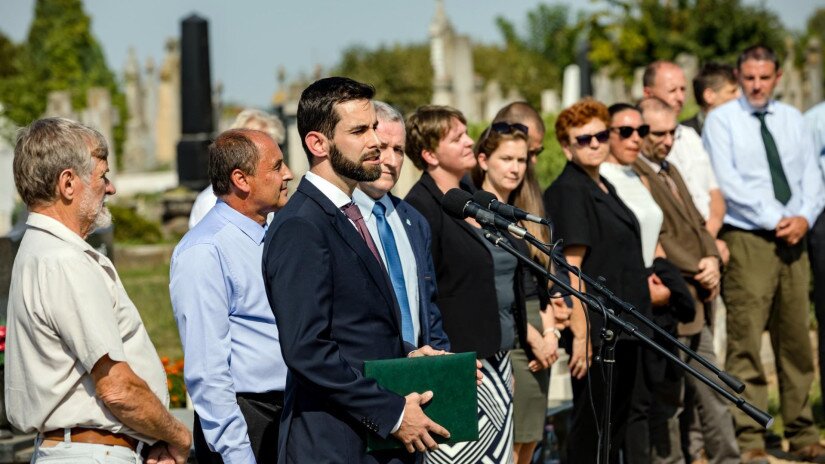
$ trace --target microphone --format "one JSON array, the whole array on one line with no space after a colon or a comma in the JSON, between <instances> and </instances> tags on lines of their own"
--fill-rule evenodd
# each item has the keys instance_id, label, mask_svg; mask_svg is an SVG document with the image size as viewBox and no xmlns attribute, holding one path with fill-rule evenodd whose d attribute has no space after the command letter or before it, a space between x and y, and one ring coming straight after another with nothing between
<instances>
[{"instance_id":1,"label":"microphone","mask_svg":"<svg viewBox=\"0 0 825 464\"><path fill-rule=\"evenodd\" d=\"M489 192L482 190L477 190L473 196L473 201L486 208L514 222L524 220L548 226L550 225L549 221L541 217L529 213L514 206L498 201L495 195Z\"/></svg>"},{"instance_id":2,"label":"microphone","mask_svg":"<svg viewBox=\"0 0 825 464\"><path fill-rule=\"evenodd\" d=\"M489 226L498 229L506 230L518 238L523 238L528 234L527 230L498 215L474 202L472 196L467 192L459 188L453 188L444 195L442 199L442 208L449 216L459 219L463 219L467 217L474 217L478 223L484 226Z\"/></svg>"}]
</instances>

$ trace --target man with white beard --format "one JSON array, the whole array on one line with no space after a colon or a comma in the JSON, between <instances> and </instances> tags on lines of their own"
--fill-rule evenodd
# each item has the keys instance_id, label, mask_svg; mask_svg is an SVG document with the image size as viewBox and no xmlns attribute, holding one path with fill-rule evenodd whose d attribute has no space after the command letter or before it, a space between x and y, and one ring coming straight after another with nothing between
<instances>
[{"instance_id":1,"label":"man with white beard","mask_svg":"<svg viewBox=\"0 0 825 464\"><path fill-rule=\"evenodd\" d=\"M66 118L49 118L36 121L18 134L13 163L15 187L30 211L26 229L13 265L8 307L7 374L5 386L7 413L11 424L25 432L37 432L33 462L142 462L145 454L148 463L185 463L191 446L191 433L166 410L169 398L164 370L134 304L130 301L111 261L83 241L91 232L112 222L104 200L116 190L108 178L107 144L101 133Z\"/></svg>"}]
</instances>

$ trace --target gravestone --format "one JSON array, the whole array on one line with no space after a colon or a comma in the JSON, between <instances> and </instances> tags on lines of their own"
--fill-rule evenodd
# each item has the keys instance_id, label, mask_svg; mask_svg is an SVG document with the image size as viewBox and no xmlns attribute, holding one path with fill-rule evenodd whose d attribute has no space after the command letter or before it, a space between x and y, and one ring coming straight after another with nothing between
<instances>
[{"instance_id":1,"label":"gravestone","mask_svg":"<svg viewBox=\"0 0 825 464\"><path fill-rule=\"evenodd\" d=\"M113 126L115 125L116 111L112 104L110 92L107 88L101 87L94 87L87 90L87 107L83 110L81 119L84 124L97 130L103 135L108 144L108 149L109 153L108 158L110 171L113 177L116 170L118 154L115 151L113 132Z\"/></svg>"},{"instance_id":2,"label":"gravestone","mask_svg":"<svg viewBox=\"0 0 825 464\"><path fill-rule=\"evenodd\" d=\"M166 54L159 70L159 82L157 90L157 99L155 129L155 156L157 163L168 166L173 166L175 160L177 143L181 135L180 90L180 57L177 40L169 39L166 43Z\"/></svg>"},{"instance_id":3,"label":"gravestone","mask_svg":"<svg viewBox=\"0 0 825 464\"><path fill-rule=\"evenodd\" d=\"M541 92L541 114L556 114L560 112L562 108L558 91L551 89L546 89Z\"/></svg>"},{"instance_id":4,"label":"gravestone","mask_svg":"<svg viewBox=\"0 0 825 464\"><path fill-rule=\"evenodd\" d=\"M581 99L581 75L579 66L576 64L571 64L566 66L563 73L562 98L562 107L567 108Z\"/></svg>"},{"instance_id":5,"label":"gravestone","mask_svg":"<svg viewBox=\"0 0 825 464\"><path fill-rule=\"evenodd\" d=\"M151 164L149 159L150 141L144 110L145 97L144 93L140 66L134 49L130 49L124 70L125 94L128 114L126 125L126 138L124 146L123 163L123 170L127 172L141 172L147 170Z\"/></svg>"},{"instance_id":6,"label":"gravestone","mask_svg":"<svg viewBox=\"0 0 825 464\"><path fill-rule=\"evenodd\" d=\"M71 101L71 95L69 91L51 91L47 97L47 105L43 117L62 117L74 120L78 120L78 115L74 112Z\"/></svg>"}]
</instances>

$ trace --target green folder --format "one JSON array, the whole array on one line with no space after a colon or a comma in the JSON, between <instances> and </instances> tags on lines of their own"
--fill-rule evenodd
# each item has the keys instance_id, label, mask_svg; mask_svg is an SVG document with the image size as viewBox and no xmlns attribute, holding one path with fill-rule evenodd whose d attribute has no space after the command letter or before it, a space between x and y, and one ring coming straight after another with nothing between
<instances>
[{"instance_id":1,"label":"green folder","mask_svg":"<svg viewBox=\"0 0 825 464\"><path fill-rule=\"evenodd\" d=\"M431 401L422 407L428 417L448 430L452 436L448 439L435 434L430 435L439 443L453 443L478 440L479 436L477 407L478 407L476 376L476 354L472 352L444 355L369 361L364 362L365 377L373 378L384 388L403 396L413 392L422 393L426 391L432 391L434 395ZM392 436L384 440L374 433L368 433L368 451L402 448L403 444Z\"/></svg>"}]
</instances>

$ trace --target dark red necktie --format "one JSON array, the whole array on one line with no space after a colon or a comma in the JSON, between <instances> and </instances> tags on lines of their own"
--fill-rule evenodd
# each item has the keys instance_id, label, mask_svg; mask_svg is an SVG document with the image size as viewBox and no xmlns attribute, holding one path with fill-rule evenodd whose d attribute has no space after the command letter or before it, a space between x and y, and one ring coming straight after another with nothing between
<instances>
[{"instance_id":1,"label":"dark red necktie","mask_svg":"<svg viewBox=\"0 0 825 464\"><path fill-rule=\"evenodd\" d=\"M359 233L366 243L368 247L379 263L383 266L383 262L366 224L362 216L358 207L355 203L352 202L340 208L345 214L355 225Z\"/></svg>"}]
</instances>

